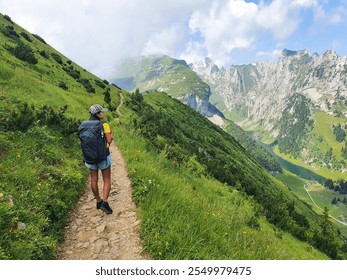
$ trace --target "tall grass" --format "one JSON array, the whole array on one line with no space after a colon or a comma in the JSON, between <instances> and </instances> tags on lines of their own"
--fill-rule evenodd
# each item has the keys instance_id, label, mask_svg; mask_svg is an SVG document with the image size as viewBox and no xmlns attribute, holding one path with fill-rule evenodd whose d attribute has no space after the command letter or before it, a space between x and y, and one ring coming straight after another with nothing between
<instances>
[{"instance_id":1,"label":"tall grass","mask_svg":"<svg viewBox=\"0 0 347 280\"><path fill-rule=\"evenodd\" d=\"M315 250L306 243L300 242L288 234L277 230L265 221L263 217L259 216L256 205L252 199L247 197L232 187L224 185L213 179L193 175L184 170L179 168L166 159L163 154L157 154L151 147L149 143L123 124L116 127L115 132L117 145L121 148L127 163L129 175L132 182L134 199L139 205L141 221L141 234L146 251L155 259L327 259L325 255Z\"/></svg>"},{"instance_id":2,"label":"tall grass","mask_svg":"<svg viewBox=\"0 0 347 280\"><path fill-rule=\"evenodd\" d=\"M1 143L7 147L1 157L0 167L2 171L0 187L1 196L0 201L1 224L0 235L0 249L5 255L1 258L18 259L53 259L58 241L62 239L64 232L64 225L68 212L73 206L83 188L86 174L79 160L78 146L72 137L65 137L53 130L42 127L32 127L27 133L17 132L6 132L6 138Z\"/></svg>"}]
</instances>

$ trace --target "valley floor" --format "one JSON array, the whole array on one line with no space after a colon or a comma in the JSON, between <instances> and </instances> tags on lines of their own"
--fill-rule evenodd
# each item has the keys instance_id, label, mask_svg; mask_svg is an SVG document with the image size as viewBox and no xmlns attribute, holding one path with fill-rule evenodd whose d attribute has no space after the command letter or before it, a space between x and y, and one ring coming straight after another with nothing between
<instances>
[{"instance_id":1,"label":"valley floor","mask_svg":"<svg viewBox=\"0 0 347 280\"><path fill-rule=\"evenodd\" d=\"M318 208L319 210L323 212L324 210L324 209L317 205L313 198L312 197L310 193L310 189L309 191L311 184L312 186L312 182L307 183L304 187L304 188L311 200L314 206ZM347 226L347 223L344 222L337 219L331 215L328 216L337 222L345 226ZM324 189L324 187L320 185L319 186Z\"/></svg>"},{"instance_id":2,"label":"valley floor","mask_svg":"<svg viewBox=\"0 0 347 280\"><path fill-rule=\"evenodd\" d=\"M112 142L110 150L113 162L111 172L111 191L109 199L110 206L113 208L113 214L108 215L101 211L96 209L96 203L90 187L90 178L86 184L85 192L70 215L65 234L65 240L61 245L58 251L58 259L67 260L105 260L109 259L118 260L132 260L149 259L143 252L140 241L139 228L140 222L137 216L137 210L135 205L132 200L132 192L130 182L128 178L125 163L119 149ZM99 190L101 195L103 183L100 171L99 178Z\"/></svg>"}]
</instances>

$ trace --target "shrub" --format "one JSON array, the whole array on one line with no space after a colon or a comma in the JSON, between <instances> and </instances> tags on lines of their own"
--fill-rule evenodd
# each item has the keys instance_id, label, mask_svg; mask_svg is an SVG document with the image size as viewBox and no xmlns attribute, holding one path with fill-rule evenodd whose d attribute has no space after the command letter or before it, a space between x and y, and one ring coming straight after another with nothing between
<instances>
[{"instance_id":1,"label":"shrub","mask_svg":"<svg viewBox=\"0 0 347 280\"><path fill-rule=\"evenodd\" d=\"M99 80L95 79L95 84L101 88L104 89L106 88L106 84L103 82Z\"/></svg>"},{"instance_id":2,"label":"shrub","mask_svg":"<svg viewBox=\"0 0 347 280\"><path fill-rule=\"evenodd\" d=\"M121 88L116 85L117 84L112 83L112 86L116 87L117 89L121 90Z\"/></svg>"},{"instance_id":3,"label":"shrub","mask_svg":"<svg viewBox=\"0 0 347 280\"><path fill-rule=\"evenodd\" d=\"M95 88L93 88L89 80L87 79L81 79L77 81L82 84L89 93L95 93Z\"/></svg>"},{"instance_id":4,"label":"shrub","mask_svg":"<svg viewBox=\"0 0 347 280\"><path fill-rule=\"evenodd\" d=\"M144 105L143 100L144 100L143 95L139 92L138 88L135 92L130 95L130 99L128 100L126 100L125 105L136 112L140 112L143 108Z\"/></svg>"},{"instance_id":5,"label":"shrub","mask_svg":"<svg viewBox=\"0 0 347 280\"><path fill-rule=\"evenodd\" d=\"M47 59L49 58L49 54L44 50L43 50L39 52L41 56Z\"/></svg>"},{"instance_id":6,"label":"shrub","mask_svg":"<svg viewBox=\"0 0 347 280\"><path fill-rule=\"evenodd\" d=\"M57 54L55 53L51 53L51 55L56 62L60 64L63 64L62 58Z\"/></svg>"},{"instance_id":7,"label":"shrub","mask_svg":"<svg viewBox=\"0 0 347 280\"><path fill-rule=\"evenodd\" d=\"M77 126L78 128L79 121L75 119L66 118L65 113L67 109L67 104L56 111L51 106L45 105L37 109L36 109L34 105L29 105L28 103L24 103L19 106L19 111L13 111L8 119L6 127L8 131L14 131L18 130L22 132L27 132L30 127L34 124L44 126L46 125L51 127L56 128L64 135L68 135L75 132Z\"/></svg>"},{"instance_id":8,"label":"shrub","mask_svg":"<svg viewBox=\"0 0 347 280\"><path fill-rule=\"evenodd\" d=\"M32 42L32 40L30 36L26 33L25 32L21 32L20 35L29 42Z\"/></svg>"},{"instance_id":9,"label":"shrub","mask_svg":"<svg viewBox=\"0 0 347 280\"><path fill-rule=\"evenodd\" d=\"M71 67L63 67L63 70L68 74L75 79L79 79L80 77L80 71L74 69L73 66L69 66Z\"/></svg>"},{"instance_id":10,"label":"shrub","mask_svg":"<svg viewBox=\"0 0 347 280\"><path fill-rule=\"evenodd\" d=\"M59 84L59 87L65 90L68 90L68 86L65 84L66 83L61 81Z\"/></svg>"},{"instance_id":11,"label":"shrub","mask_svg":"<svg viewBox=\"0 0 347 280\"><path fill-rule=\"evenodd\" d=\"M62 107L57 111L55 110L51 107L47 105L44 105L36 111L36 113L35 117L39 124L43 125L47 125L53 127L55 127L60 130L60 132L64 135L69 135L76 132L76 128L79 124L81 122L75 119L68 118L64 115L67 109L67 105L66 105Z\"/></svg>"},{"instance_id":12,"label":"shrub","mask_svg":"<svg viewBox=\"0 0 347 280\"><path fill-rule=\"evenodd\" d=\"M45 40L43 38L36 34L32 34L33 36L41 42L45 44L46 44Z\"/></svg>"},{"instance_id":13,"label":"shrub","mask_svg":"<svg viewBox=\"0 0 347 280\"><path fill-rule=\"evenodd\" d=\"M18 130L22 132L26 132L35 120L35 109L33 105L31 106L30 107L28 103L25 103L20 106L18 111L14 111L9 118L7 125L8 130L13 131L14 131Z\"/></svg>"},{"instance_id":14,"label":"shrub","mask_svg":"<svg viewBox=\"0 0 347 280\"><path fill-rule=\"evenodd\" d=\"M11 16L5 15L3 15L4 19L5 19L13 24L14 23L10 17Z\"/></svg>"},{"instance_id":15,"label":"shrub","mask_svg":"<svg viewBox=\"0 0 347 280\"><path fill-rule=\"evenodd\" d=\"M346 134L344 130L341 126L340 124L337 125L333 127L333 132L336 138L336 141L341 142L343 142L345 140L346 136Z\"/></svg>"},{"instance_id":16,"label":"shrub","mask_svg":"<svg viewBox=\"0 0 347 280\"><path fill-rule=\"evenodd\" d=\"M15 30L13 26L6 26L6 27L1 29L2 33L6 36L8 37L16 40L20 38L20 37L16 31Z\"/></svg>"},{"instance_id":17,"label":"shrub","mask_svg":"<svg viewBox=\"0 0 347 280\"><path fill-rule=\"evenodd\" d=\"M104 101L108 104L112 103L111 102L111 98L109 89L107 88L105 92L103 93L104 95Z\"/></svg>"},{"instance_id":18,"label":"shrub","mask_svg":"<svg viewBox=\"0 0 347 280\"><path fill-rule=\"evenodd\" d=\"M25 44L20 42L13 50L13 54L19 59L23 61L25 61L32 64L37 64L38 62L38 61L35 56L33 51L29 46Z\"/></svg>"}]
</instances>

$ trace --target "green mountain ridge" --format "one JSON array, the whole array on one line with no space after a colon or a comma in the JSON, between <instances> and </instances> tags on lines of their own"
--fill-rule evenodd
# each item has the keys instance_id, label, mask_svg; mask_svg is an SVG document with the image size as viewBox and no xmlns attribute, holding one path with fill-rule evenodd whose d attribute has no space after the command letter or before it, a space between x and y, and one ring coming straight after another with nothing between
<instances>
[{"instance_id":1,"label":"green mountain ridge","mask_svg":"<svg viewBox=\"0 0 347 280\"><path fill-rule=\"evenodd\" d=\"M129 91L133 91L137 88L144 92L158 91L165 92L193 108L202 114L208 117L218 116L224 118L223 114L214 106L208 101L211 94L209 86L199 78L197 74L191 70L184 60L177 60L165 55L162 56L156 55L146 56L136 57L124 60L117 68L118 72L111 81L117 84L121 87Z\"/></svg>"},{"instance_id":2,"label":"green mountain ridge","mask_svg":"<svg viewBox=\"0 0 347 280\"><path fill-rule=\"evenodd\" d=\"M39 39L12 22L9 17L0 16L0 167L2 171L0 186L0 259L56 259L56 250L63 237L66 218L83 190L87 172L83 164L79 145L75 134L78 123L87 117L90 104L99 103L112 109L107 119L115 133L115 140L125 157L133 189L133 199L138 205L141 218L141 236L146 250L153 259L333 259L346 258L344 240L334 229L326 216L319 216L307 205L298 199L288 188L273 177L258 163L227 133L190 108L162 93L155 92L142 95L136 92L131 94L89 73ZM120 91L125 96L125 102L120 123L113 122L117 114L112 110L119 102Z\"/></svg>"},{"instance_id":3,"label":"green mountain ridge","mask_svg":"<svg viewBox=\"0 0 347 280\"><path fill-rule=\"evenodd\" d=\"M171 58L168 56L145 56L141 57L132 58L123 62L117 67L118 71L116 78L112 80L121 87L129 91L134 91L137 87L144 91L164 91L174 97L180 98L184 98L184 95L197 95L201 100L208 99L210 94L209 86L204 82L192 71L184 60L179 60Z\"/></svg>"}]
</instances>

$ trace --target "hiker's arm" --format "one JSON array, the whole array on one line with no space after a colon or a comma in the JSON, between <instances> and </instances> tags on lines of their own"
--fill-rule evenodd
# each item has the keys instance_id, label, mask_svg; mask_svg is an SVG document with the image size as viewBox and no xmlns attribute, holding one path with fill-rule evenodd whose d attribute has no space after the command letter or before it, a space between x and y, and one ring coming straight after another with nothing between
<instances>
[{"instance_id":1,"label":"hiker's arm","mask_svg":"<svg viewBox=\"0 0 347 280\"><path fill-rule=\"evenodd\" d=\"M111 132L107 133L105 133L106 140L108 144L111 144L113 140L113 137Z\"/></svg>"},{"instance_id":2,"label":"hiker's arm","mask_svg":"<svg viewBox=\"0 0 347 280\"><path fill-rule=\"evenodd\" d=\"M103 127L106 140L106 142L110 145L112 143L113 139L112 132L108 124L107 123L103 123Z\"/></svg>"}]
</instances>

